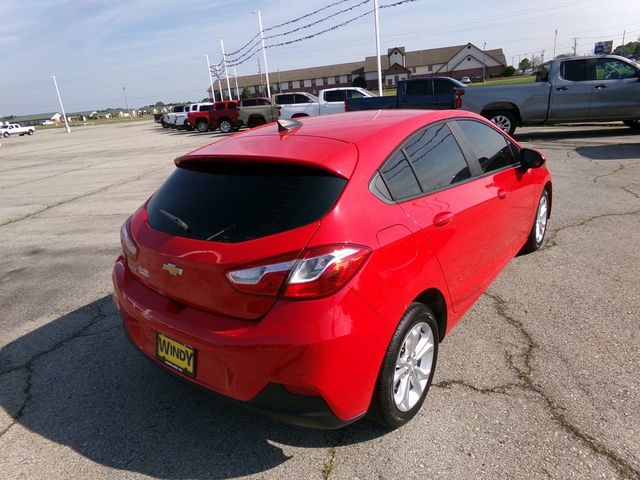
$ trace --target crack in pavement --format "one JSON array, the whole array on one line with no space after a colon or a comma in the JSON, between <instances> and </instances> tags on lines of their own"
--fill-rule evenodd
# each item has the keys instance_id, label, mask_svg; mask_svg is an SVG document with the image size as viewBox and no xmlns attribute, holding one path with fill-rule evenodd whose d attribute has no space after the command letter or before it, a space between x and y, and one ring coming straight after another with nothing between
<instances>
[{"instance_id":1,"label":"crack in pavement","mask_svg":"<svg viewBox=\"0 0 640 480\"><path fill-rule=\"evenodd\" d=\"M344 445L346 439L349 433L348 430L344 428L340 430L336 430L334 435L335 437L327 451L327 457L323 464L322 475L323 479L326 480L332 475L335 469L334 465L334 461L336 457L337 450L340 446Z\"/></svg>"},{"instance_id":2,"label":"crack in pavement","mask_svg":"<svg viewBox=\"0 0 640 480\"><path fill-rule=\"evenodd\" d=\"M567 229L577 227L581 227L594 220L597 220L602 218L622 216L635 215L640 213L640 209L631 211L615 213L608 213L596 215L585 219L577 223L566 225L553 230L543 246L540 250L541 251L547 250L557 246L556 237L562 232ZM631 192L627 192L630 193L635 194ZM622 187L624 191L624 187Z\"/></svg>"},{"instance_id":3,"label":"crack in pavement","mask_svg":"<svg viewBox=\"0 0 640 480\"><path fill-rule=\"evenodd\" d=\"M16 371L22 370L26 372L25 386L22 392L24 398L16 413L12 414L13 420L7 427L0 432L0 438L12 428L22 417L32 398L31 390L32 386L32 379L34 371L34 363L42 357L59 349L74 339L96 335L111 330L120 325L116 325L91 334L84 334L87 330L100 321L114 315L103 311L103 307L110 302L107 298L101 303L94 308L98 311L89 319L87 323L72 334L59 341L46 350L36 353L23 364L0 371L0 377Z\"/></svg>"},{"instance_id":4,"label":"crack in pavement","mask_svg":"<svg viewBox=\"0 0 640 480\"><path fill-rule=\"evenodd\" d=\"M507 302L498 295L486 292L486 296L493 300L496 313L509 324L515 327L526 342L526 348L522 358L525 367L521 368L515 364L513 355L507 354L507 359L511 368L518 376L522 382L521 386L526 390L536 394L543 400L553 420L568 433L591 449L595 453L605 457L609 462L624 478L635 479L640 478L640 471L633 467L628 461L593 437L583 432L575 425L568 420L562 408L556 404L549 394L544 391L542 387L534 382L532 377L533 371L532 362L535 352L539 347L522 322L509 315L507 311ZM492 388L497 389L501 386Z\"/></svg>"},{"instance_id":5,"label":"crack in pavement","mask_svg":"<svg viewBox=\"0 0 640 480\"><path fill-rule=\"evenodd\" d=\"M599 179L614 175L625 169L625 165L623 164L618 164L618 167L613 171L608 173L595 176L592 181L593 183L597 183Z\"/></svg>"},{"instance_id":6,"label":"crack in pavement","mask_svg":"<svg viewBox=\"0 0 640 480\"><path fill-rule=\"evenodd\" d=\"M32 217L50 209L73 202L73 201L91 196L95 194L101 193L112 188L126 185L134 182L146 176L162 169L166 168L166 164L162 166L149 170L125 182L107 185L96 190L89 192L49 205L47 205L43 208L16 218L0 223L0 227L6 226Z\"/></svg>"},{"instance_id":7,"label":"crack in pavement","mask_svg":"<svg viewBox=\"0 0 640 480\"><path fill-rule=\"evenodd\" d=\"M640 194L637 193L631 190L629 190L629 188L631 185L635 185L632 183L620 187L620 189L633 196L637 199L640 199Z\"/></svg>"}]
</instances>

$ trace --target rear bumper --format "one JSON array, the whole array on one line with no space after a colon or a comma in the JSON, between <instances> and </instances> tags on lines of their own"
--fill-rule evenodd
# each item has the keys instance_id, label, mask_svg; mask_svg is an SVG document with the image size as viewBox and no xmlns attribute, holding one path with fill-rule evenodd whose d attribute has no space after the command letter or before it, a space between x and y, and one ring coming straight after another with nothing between
<instances>
[{"instance_id":1,"label":"rear bumper","mask_svg":"<svg viewBox=\"0 0 640 480\"><path fill-rule=\"evenodd\" d=\"M113 269L114 299L131 342L151 361L185 380L239 403L248 408L287 423L319 428L338 428L356 420L366 414L382 359L389 339L380 338L380 317L349 287L329 298L311 301L278 302L264 318L258 322L228 318L174 302L141 284L119 258ZM159 333L196 348L196 377L189 377L165 365L156 355L156 337Z\"/></svg>"}]
</instances>

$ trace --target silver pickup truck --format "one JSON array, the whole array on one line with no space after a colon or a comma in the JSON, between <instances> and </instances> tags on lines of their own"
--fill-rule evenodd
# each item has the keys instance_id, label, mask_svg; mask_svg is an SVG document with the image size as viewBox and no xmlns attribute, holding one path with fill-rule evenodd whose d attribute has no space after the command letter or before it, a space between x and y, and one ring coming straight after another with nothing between
<instances>
[{"instance_id":1,"label":"silver pickup truck","mask_svg":"<svg viewBox=\"0 0 640 480\"><path fill-rule=\"evenodd\" d=\"M640 65L620 56L610 55L558 58L540 66L534 83L515 85L476 87L466 87L462 100L462 109L481 114L495 123L506 132L513 134L517 125L612 121L622 121L631 128L640 129Z\"/></svg>"}]
</instances>

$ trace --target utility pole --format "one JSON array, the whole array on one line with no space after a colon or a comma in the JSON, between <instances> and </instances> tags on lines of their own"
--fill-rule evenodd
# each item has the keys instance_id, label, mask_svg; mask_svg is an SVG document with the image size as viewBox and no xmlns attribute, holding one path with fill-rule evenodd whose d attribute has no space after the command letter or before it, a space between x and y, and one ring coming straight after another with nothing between
<instances>
[{"instance_id":1,"label":"utility pole","mask_svg":"<svg viewBox=\"0 0 640 480\"><path fill-rule=\"evenodd\" d=\"M557 38L557 29L555 29L554 40L553 58L554 59L556 58L556 54Z\"/></svg>"},{"instance_id":2,"label":"utility pole","mask_svg":"<svg viewBox=\"0 0 640 480\"><path fill-rule=\"evenodd\" d=\"M485 82L486 74L486 42L484 42L483 47L483 82Z\"/></svg>"},{"instance_id":3,"label":"utility pole","mask_svg":"<svg viewBox=\"0 0 640 480\"><path fill-rule=\"evenodd\" d=\"M262 50L264 63L265 67L265 71L267 90L267 94L268 98L271 98L270 84L269 79L268 66L267 61L265 44L264 39L264 32L262 22L261 13L260 9L251 13L257 13L259 22Z\"/></svg>"},{"instance_id":4,"label":"utility pole","mask_svg":"<svg viewBox=\"0 0 640 480\"><path fill-rule=\"evenodd\" d=\"M224 68L227 86L229 100L231 100L231 90L229 81L229 77L227 68L226 55L225 55L223 39L220 39L221 48L222 52Z\"/></svg>"},{"instance_id":5,"label":"utility pole","mask_svg":"<svg viewBox=\"0 0 640 480\"><path fill-rule=\"evenodd\" d=\"M576 56L577 54L577 41L579 37L574 37L573 40L573 55Z\"/></svg>"},{"instance_id":6,"label":"utility pole","mask_svg":"<svg viewBox=\"0 0 640 480\"><path fill-rule=\"evenodd\" d=\"M626 50L625 47L625 40L626 30L623 30L622 43L621 53L623 56Z\"/></svg>"},{"instance_id":7,"label":"utility pole","mask_svg":"<svg viewBox=\"0 0 640 480\"><path fill-rule=\"evenodd\" d=\"M236 92L237 99L240 100L240 94L238 86L237 75L237 70L235 66L234 68L234 76Z\"/></svg>"},{"instance_id":8,"label":"utility pole","mask_svg":"<svg viewBox=\"0 0 640 480\"><path fill-rule=\"evenodd\" d=\"M64 109L60 94L57 83L56 78L56 76L52 76L52 77L57 94L61 109L65 125L65 129L66 133L70 133L71 131L70 127L69 127L67 118Z\"/></svg>"},{"instance_id":9,"label":"utility pole","mask_svg":"<svg viewBox=\"0 0 640 480\"><path fill-rule=\"evenodd\" d=\"M217 81L218 83L221 100L222 101L224 101L223 90L222 83L220 77L217 77Z\"/></svg>"},{"instance_id":10,"label":"utility pole","mask_svg":"<svg viewBox=\"0 0 640 480\"><path fill-rule=\"evenodd\" d=\"M132 121L131 111L129 107L127 98L126 93L126 87L123 87L123 92L125 100L125 102L128 112L130 121L131 119Z\"/></svg>"},{"instance_id":11,"label":"utility pole","mask_svg":"<svg viewBox=\"0 0 640 480\"><path fill-rule=\"evenodd\" d=\"M381 69L380 43L379 22L379 0L374 0L374 10L375 24L376 46L377 66L378 80L378 84L379 96L383 96L382 76Z\"/></svg>"},{"instance_id":12,"label":"utility pole","mask_svg":"<svg viewBox=\"0 0 640 480\"><path fill-rule=\"evenodd\" d=\"M259 76L260 82L260 86L262 90L263 82L261 67L260 59L258 58L257 57L258 69Z\"/></svg>"},{"instance_id":13,"label":"utility pole","mask_svg":"<svg viewBox=\"0 0 640 480\"><path fill-rule=\"evenodd\" d=\"M207 62L208 72L210 83L211 94L210 97L213 101L214 102L216 101L215 96L214 88L213 87L213 81L211 73L211 68L208 54L205 54L206 60Z\"/></svg>"},{"instance_id":14,"label":"utility pole","mask_svg":"<svg viewBox=\"0 0 640 480\"><path fill-rule=\"evenodd\" d=\"M541 53L541 63L544 63L544 58L545 52L544 48Z\"/></svg>"}]
</instances>

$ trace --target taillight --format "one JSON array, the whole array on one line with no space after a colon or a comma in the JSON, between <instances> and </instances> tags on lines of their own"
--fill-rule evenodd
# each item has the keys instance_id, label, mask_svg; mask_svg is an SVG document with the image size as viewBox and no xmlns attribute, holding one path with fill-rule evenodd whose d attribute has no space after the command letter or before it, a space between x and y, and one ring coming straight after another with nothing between
<instances>
[{"instance_id":1,"label":"taillight","mask_svg":"<svg viewBox=\"0 0 640 480\"><path fill-rule=\"evenodd\" d=\"M458 109L462 108L462 98L460 98L464 95L465 91L464 89L458 88L460 89L455 89L455 99L454 106L457 110Z\"/></svg>"},{"instance_id":2,"label":"taillight","mask_svg":"<svg viewBox=\"0 0 640 480\"><path fill-rule=\"evenodd\" d=\"M120 233L121 237L121 242L123 250L127 257L134 260L137 258L138 250L137 246L132 237L129 230L130 226L130 220L128 220L122 225Z\"/></svg>"},{"instance_id":3,"label":"taillight","mask_svg":"<svg viewBox=\"0 0 640 480\"><path fill-rule=\"evenodd\" d=\"M284 298L295 299L303 299L316 298L330 295L338 291L352 279L372 251L367 247L352 245L334 245L309 249L297 260L290 260L256 266L228 272L227 277L236 289L243 292L269 296L276 296L281 291Z\"/></svg>"},{"instance_id":4,"label":"taillight","mask_svg":"<svg viewBox=\"0 0 640 480\"><path fill-rule=\"evenodd\" d=\"M277 107L277 113L278 117L281 117L281 110L282 108L279 104Z\"/></svg>"}]
</instances>

